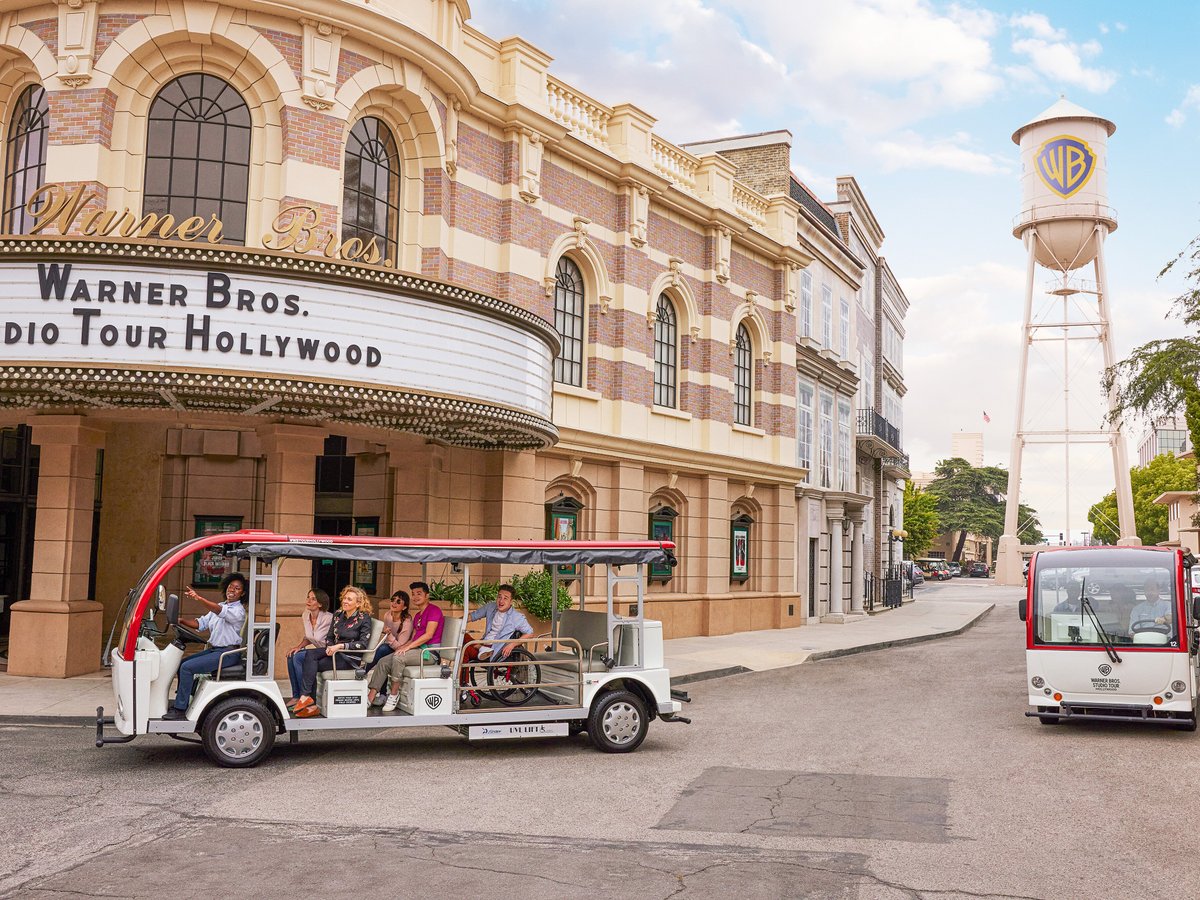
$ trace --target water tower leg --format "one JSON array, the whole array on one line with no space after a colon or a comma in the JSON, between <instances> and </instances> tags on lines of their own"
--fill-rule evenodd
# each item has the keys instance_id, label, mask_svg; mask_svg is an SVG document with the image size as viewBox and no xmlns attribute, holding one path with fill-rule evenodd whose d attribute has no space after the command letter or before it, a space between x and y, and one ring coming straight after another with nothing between
<instances>
[{"instance_id":1,"label":"water tower leg","mask_svg":"<svg viewBox=\"0 0 1200 900\"><path fill-rule=\"evenodd\" d=\"M1118 506L1119 546L1140 546L1141 541L1137 534L1126 445L1120 425L1112 421L1111 417L1116 408L1116 386L1108 392L1110 443L1112 451L1116 497ZM1112 327L1108 307L1106 270L1104 259L1104 231L1098 228L1097 253L1094 263L1097 286L1098 309L1100 321L1100 339L1105 369L1111 369L1115 362L1114 356Z\"/></svg>"},{"instance_id":2,"label":"water tower leg","mask_svg":"<svg viewBox=\"0 0 1200 900\"><path fill-rule=\"evenodd\" d=\"M1030 229L1026 234L1028 258L1022 338L1018 376L1017 405L1010 456L1009 478L1007 491L1004 534L1000 538L997 557L996 576L999 583L1017 585L1023 582L1023 570L1018 531L1022 456L1024 445L1024 415L1029 353L1031 342L1032 310L1036 260L1036 230Z\"/></svg>"}]
</instances>

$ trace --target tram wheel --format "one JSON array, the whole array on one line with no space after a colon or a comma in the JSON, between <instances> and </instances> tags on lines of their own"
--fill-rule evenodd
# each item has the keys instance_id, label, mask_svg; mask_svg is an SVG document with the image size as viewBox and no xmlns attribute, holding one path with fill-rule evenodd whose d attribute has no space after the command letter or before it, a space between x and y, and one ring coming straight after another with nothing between
<instances>
[{"instance_id":1,"label":"tram wheel","mask_svg":"<svg viewBox=\"0 0 1200 900\"><path fill-rule=\"evenodd\" d=\"M275 741L276 723L273 715L262 702L248 697L234 697L216 702L206 713L201 728L202 746L210 760L222 767L239 768L255 766L270 753Z\"/></svg>"},{"instance_id":2,"label":"tram wheel","mask_svg":"<svg viewBox=\"0 0 1200 900\"><path fill-rule=\"evenodd\" d=\"M648 734L649 720L642 700L630 691L616 690L604 694L595 700L588 718L587 732L590 740L597 749L611 753L622 753L634 751Z\"/></svg>"}]
</instances>

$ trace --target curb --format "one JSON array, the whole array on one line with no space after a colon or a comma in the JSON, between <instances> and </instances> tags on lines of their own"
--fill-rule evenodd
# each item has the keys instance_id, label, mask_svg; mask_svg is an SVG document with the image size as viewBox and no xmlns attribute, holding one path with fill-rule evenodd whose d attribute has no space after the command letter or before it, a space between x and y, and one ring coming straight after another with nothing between
<instances>
[{"instance_id":1,"label":"curb","mask_svg":"<svg viewBox=\"0 0 1200 900\"><path fill-rule=\"evenodd\" d=\"M790 668L812 662L838 658L862 653L920 643L961 635L991 614L997 605L989 603L977 616L958 628L951 631L939 632L871 643L852 647L813 652L801 662L790 666L783 666L778 668ZM724 668L693 673L671 678L672 687L757 671L743 666L732 666ZM769 669L761 671L774 671Z\"/></svg>"},{"instance_id":2,"label":"curb","mask_svg":"<svg viewBox=\"0 0 1200 900\"><path fill-rule=\"evenodd\" d=\"M34 715L0 715L0 726L30 726L53 727L70 727L91 726L94 730L96 717Z\"/></svg>"}]
</instances>

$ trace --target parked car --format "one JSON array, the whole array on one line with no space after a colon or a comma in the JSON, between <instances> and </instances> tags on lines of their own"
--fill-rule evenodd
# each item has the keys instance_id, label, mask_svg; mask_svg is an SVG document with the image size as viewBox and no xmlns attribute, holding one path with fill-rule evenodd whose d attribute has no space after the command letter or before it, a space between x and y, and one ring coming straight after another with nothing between
<instances>
[{"instance_id":1,"label":"parked car","mask_svg":"<svg viewBox=\"0 0 1200 900\"><path fill-rule=\"evenodd\" d=\"M917 561L924 570L927 579L943 581L952 579L952 575L947 562L943 559L926 558Z\"/></svg>"},{"instance_id":2,"label":"parked car","mask_svg":"<svg viewBox=\"0 0 1200 900\"><path fill-rule=\"evenodd\" d=\"M987 578L990 574L988 565L984 562L980 561L976 561L971 563L968 569L968 577L980 577Z\"/></svg>"},{"instance_id":3,"label":"parked car","mask_svg":"<svg viewBox=\"0 0 1200 900\"><path fill-rule=\"evenodd\" d=\"M958 562L951 562L947 564L952 577L961 577L963 574L962 565Z\"/></svg>"},{"instance_id":4,"label":"parked car","mask_svg":"<svg viewBox=\"0 0 1200 900\"><path fill-rule=\"evenodd\" d=\"M924 574L919 566L914 561L906 560L901 563L903 575L913 586L924 583Z\"/></svg>"}]
</instances>

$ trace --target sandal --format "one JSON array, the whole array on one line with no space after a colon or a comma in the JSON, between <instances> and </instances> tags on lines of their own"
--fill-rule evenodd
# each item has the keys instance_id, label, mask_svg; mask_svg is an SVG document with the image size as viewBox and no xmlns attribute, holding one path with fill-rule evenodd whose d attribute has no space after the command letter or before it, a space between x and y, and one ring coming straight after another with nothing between
<instances>
[{"instance_id":1,"label":"sandal","mask_svg":"<svg viewBox=\"0 0 1200 900\"><path fill-rule=\"evenodd\" d=\"M321 715L320 707L314 703L311 703L295 713L296 717L301 718L305 718L316 717Z\"/></svg>"}]
</instances>

